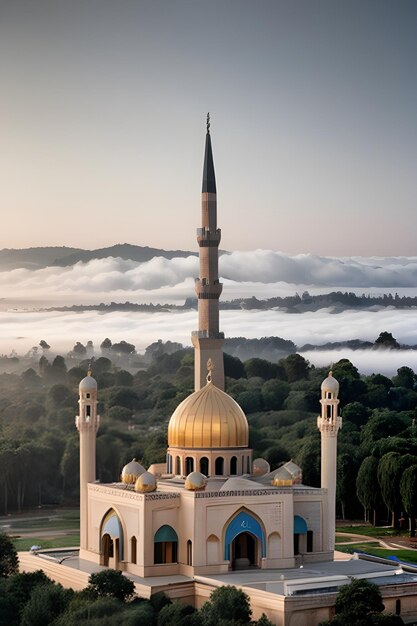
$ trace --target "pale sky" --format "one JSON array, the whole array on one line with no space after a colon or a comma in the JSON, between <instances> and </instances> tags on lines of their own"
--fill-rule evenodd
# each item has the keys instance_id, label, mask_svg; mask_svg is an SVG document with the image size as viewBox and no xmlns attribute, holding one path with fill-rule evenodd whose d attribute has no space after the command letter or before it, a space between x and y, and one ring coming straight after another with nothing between
<instances>
[{"instance_id":1,"label":"pale sky","mask_svg":"<svg viewBox=\"0 0 417 626\"><path fill-rule=\"evenodd\" d=\"M199 219L206 112L210 110L219 207L218 223L223 232L222 247L228 250L267 249L328 255L416 255L417 216L417 3L412 0L113 0L0 0L0 207L2 218L0 248L48 245L64 245L94 248L125 242L174 249L196 249L195 232Z\"/></svg>"}]
</instances>

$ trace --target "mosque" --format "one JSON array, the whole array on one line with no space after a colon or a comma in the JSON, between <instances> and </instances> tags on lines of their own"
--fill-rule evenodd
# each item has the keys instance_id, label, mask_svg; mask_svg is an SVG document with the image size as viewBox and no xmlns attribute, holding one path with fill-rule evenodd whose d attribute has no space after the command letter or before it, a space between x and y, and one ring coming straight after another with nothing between
<instances>
[{"instance_id":1,"label":"mosque","mask_svg":"<svg viewBox=\"0 0 417 626\"><path fill-rule=\"evenodd\" d=\"M304 562L327 561L333 559L335 506L337 433L342 422L338 412L338 382L330 375L322 384L322 413L318 423L322 438L322 490L302 485L302 470L291 461L273 472L264 459L252 459L247 418L238 404L224 390L223 345L224 335L219 329L219 299L222 289L218 273L218 249L222 233L217 225L217 194L210 131L208 120L203 173L201 225L197 231L200 271L195 287L198 300L198 330L192 333L195 356L195 391L178 406L169 421L166 463L152 466L148 472L134 459L123 468L120 483L105 485L96 482L95 439L98 427L96 382L90 374L80 382L79 416L75 419L80 436L81 539L80 548L82 558L144 577L174 574L222 574L232 570L254 567L265 569L294 567L302 554Z\"/></svg>"},{"instance_id":2,"label":"mosque","mask_svg":"<svg viewBox=\"0 0 417 626\"><path fill-rule=\"evenodd\" d=\"M166 462L146 469L134 459L122 469L119 483L103 484L96 480L96 436L100 421L97 412L97 384L90 372L79 384L79 411L76 421L80 442L80 549L77 555L58 564L49 562L41 567L55 580L79 589L84 586L90 573L104 567L119 569L135 581L138 593L145 596L162 589L170 596L200 607L217 585L230 584L240 586L250 597L255 619L264 611L279 626L311 626L331 617L338 586L349 582L352 576L395 579L397 595L391 594L393 602L405 593L401 588L398 568L356 561L334 562L337 436L343 422L339 414L338 383L330 373L321 386L321 414L316 420L321 436L321 488L308 487L302 483L302 469L291 460L272 471L266 460L252 458L247 418L241 408L224 390L223 346L224 336L219 327L219 299L222 289L218 273L218 254L221 232L217 225L217 193L209 123L207 119L202 194L201 227L197 229L200 271L194 287L198 298L198 330L191 334L195 355L195 391L178 406L169 420ZM31 570L40 568L38 557L21 553L21 569ZM417 576L407 582L411 608L417 597Z\"/></svg>"}]
</instances>

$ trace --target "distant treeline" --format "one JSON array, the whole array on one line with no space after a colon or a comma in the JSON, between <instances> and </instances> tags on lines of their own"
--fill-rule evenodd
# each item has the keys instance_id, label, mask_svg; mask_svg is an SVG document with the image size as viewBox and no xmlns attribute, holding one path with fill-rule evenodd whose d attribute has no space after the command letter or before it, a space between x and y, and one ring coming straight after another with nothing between
<instances>
[{"instance_id":1,"label":"distant treeline","mask_svg":"<svg viewBox=\"0 0 417 626\"><path fill-rule=\"evenodd\" d=\"M306 291L300 295L296 293L295 295L282 297L278 296L261 300L255 297L234 299L230 301L220 301L220 310L235 310L239 309L252 310L266 310L274 308L284 309L288 312L299 313L330 307L338 306L342 310L348 308L368 308L374 306L389 306L397 308L404 308L417 307L417 296L399 296L398 293L392 294L373 295L367 294L358 295L352 292L343 292L339 291L326 294L312 295ZM141 304L129 302L120 303L112 302L107 304L103 303L90 305L75 305L49 308L43 310L66 311L87 311L91 310L104 311L133 311L156 312L176 310L197 309L197 298L187 298L183 305L167 304L155 304L151 303Z\"/></svg>"}]
</instances>

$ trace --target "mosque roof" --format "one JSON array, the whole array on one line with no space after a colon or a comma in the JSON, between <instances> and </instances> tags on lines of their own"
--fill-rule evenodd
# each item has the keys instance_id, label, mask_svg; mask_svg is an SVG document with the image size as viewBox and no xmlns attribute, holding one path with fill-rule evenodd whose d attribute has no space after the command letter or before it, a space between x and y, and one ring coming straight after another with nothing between
<instances>
[{"instance_id":1,"label":"mosque roof","mask_svg":"<svg viewBox=\"0 0 417 626\"><path fill-rule=\"evenodd\" d=\"M215 386L212 382L208 382L204 387L188 396L177 408L171 417L168 428L168 443L169 447L190 448L223 448L248 447L249 440L248 423L243 411L233 398Z\"/></svg>"}]
</instances>

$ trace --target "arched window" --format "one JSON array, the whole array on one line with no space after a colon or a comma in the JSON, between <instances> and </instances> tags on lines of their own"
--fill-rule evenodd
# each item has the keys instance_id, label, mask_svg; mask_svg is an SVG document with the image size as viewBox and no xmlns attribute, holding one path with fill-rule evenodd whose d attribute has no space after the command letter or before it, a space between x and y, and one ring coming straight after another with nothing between
<instances>
[{"instance_id":1,"label":"arched window","mask_svg":"<svg viewBox=\"0 0 417 626\"><path fill-rule=\"evenodd\" d=\"M154 564L160 564L177 563L177 554L178 536L174 529L168 525L164 525L159 528L154 537Z\"/></svg>"},{"instance_id":2,"label":"arched window","mask_svg":"<svg viewBox=\"0 0 417 626\"><path fill-rule=\"evenodd\" d=\"M175 474L177 475L181 475L181 460L179 456L177 456L176 459L176 465Z\"/></svg>"},{"instance_id":3,"label":"arched window","mask_svg":"<svg viewBox=\"0 0 417 626\"><path fill-rule=\"evenodd\" d=\"M108 563L109 558L115 558L116 562L116 567L118 562L123 560L124 548L124 539L122 526L119 518L116 512L111 508L104 517L101 524L100 536L101 538L101 552L104 564Z\"/></svg>"},{"instance_id":4,"label":"arched window","mask_svg":"<svg viewBox=\"0 0 417 626\"><path fill-rule=\"evenodd\" d=\"M192 472L194 471L194 459L191 457L186 457L185 462L185 474L187 475Z\"/></svg>"},{"instance_id":5,"label":"arched window","mask_svg":"<svg viewBox=\"0 0 417 626\"><path fill-rule=\"evenodd\" d=\"M188 540L187 543L187 565L191 566L192 564L192 544L191 540Z\"/></svg>"},{"instance_id":6,"label":"arched window","mask_svg":"<svg viewBox=\"0 0 417 626\"><path fill-rule=\"evenodd\" d=\"M207 457L202 457L200 460L200 471L203 475L208 476L209 472L209 461Z\"/></svg>"},{"instance_id":7,"label":"arched window","mask_svg":"<svg viewBox=\"0 0 417 626\"><path fill-rule=\"evenodd\" d=\"M167 470L167 474L171 474L172 472L172 456L169 454L168 453L166 458Z\"/></svg>"},{"instance_id":8,"label":"arched window","mask_svg":"<svg viewBox=\"0 0 417 626\"><path fill-rule=\"evenodd\" d=\"M247 473L250 474L251 472L250 462L250 458L248 455L247 460Z\"/></svg>"},{"instance_id":9,"label":"arched window","mask_svg":"<svg viewBox=\"0 0 417 626\"><path fill-rule=\"evenodd\" d=\"M137 563L137 541L135 536L134 535L131 539L131 561L134 565L135 564Z\"/></svg>"},{"instance_id":10,"label":"arched window","mask_svg":"<svg viewBox=\"0 0 417 626\"><path fill-rule=\"evenodd\" d=\"M237 457L235 456L233 456L230 461L230 474L232 475L236 475L237 473Z\"/></svg>"},{"instance_id":11,"label":"arched window","mask_svg":"<svg viewBox=\"0 0 417 626\"><path fill-rule=\"evenodd\" d=\"M224 461L223 457L217 457L215 461L215 475L222 476L224 473Z\"/></svg>"}]
</instances>

